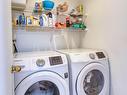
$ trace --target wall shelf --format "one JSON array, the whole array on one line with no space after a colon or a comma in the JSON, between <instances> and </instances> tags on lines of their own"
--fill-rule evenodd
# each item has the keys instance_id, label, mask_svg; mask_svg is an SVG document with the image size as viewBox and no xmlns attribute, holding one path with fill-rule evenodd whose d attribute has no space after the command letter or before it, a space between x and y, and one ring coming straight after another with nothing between
<instances>
[{"instance_id":1,"label":"wall shelf","mask_svg":"<svg viewBox=\"0 0 127 95\"><path fill-rule=\"evenodd\" d=\"M86 32L87 30L88 29L81 30L83 29L76 29L71 27L69 28L62 29L58 29L54 27L47 27L33 26L13 26L13 31L18 32L22 31L27 32Z\"/></svg>"},{"instance_id":2,"label":"wall shelf","mask_svg":"<svg viewBox=\"0 0 127 95\"><path fill-rule=\"evenodd\" d=\"M37 10L39 11L35 10L22 10L24 11L18 10L11 10L15 13L20 14L24 13L25 14L30 14L34 16L37 15L41 15L43 13L44 14L46 14L51 11L45 10Z\"/></svg>"}]
</instances>

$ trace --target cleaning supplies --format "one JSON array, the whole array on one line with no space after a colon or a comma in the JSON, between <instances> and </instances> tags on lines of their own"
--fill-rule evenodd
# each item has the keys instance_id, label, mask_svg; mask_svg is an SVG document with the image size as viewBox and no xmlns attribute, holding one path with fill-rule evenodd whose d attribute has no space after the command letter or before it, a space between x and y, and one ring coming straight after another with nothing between
<instances>
[{"instance_id":1,"label":"cleaning supplies","mask_svg":"<svg viewBox=\"0 0 127 95\"><path fill-rule=\"evenodd\" d=\"M22 16L22 20L21 23L24 27L26 24L26 18L23 12Z\"/></svg>"},{"instance_id":2,"label":"cleaning supplies","mask_svg":"<svg viewBox=\"0 0 127 95\"><path fill-rule=\"evenodd\" d=\"M53 20L52 13L50 11L48 14L48 27L53 27Z\"/></svg>"},{"instance_id":3,"label":"cleaning supplies","mask_svg":"<svg viewBox=\"0 0 127 95\"><path fill-rule=\"evenodd\" d=\"M83 6L81 3L80 5L78 5L76 9L79 14L82 15L83 15L83 9L84 11Z\"/></svg>"},{"instance_id":4,"label":"cleaning supplies","mask_svg":"<svg viewBox=\"0 0 127 95\"><path fill-rule=\"evenodd\" d=\"M52 10L54 6L54 2L49 0L44 0L43 3L43 8L46 10Z\"/></svg>"},{"instance_id":5,"label":"cleaning supplies","mask_svg":"<svg viewBox=\"0 0 127 95\"><path fill-rule=\"evenodd\" d=\"M24 13L18 16L18 25L22 25L22 26L26 25L26 18L24 14Z\"/></svg>"},{"instance_id":6,"label":"cleaning supplies","mask_svg":"<svg viewBox=\"0 0 127 95\"><path fill-rule=\"evenodd\" d=\"M48 27L48 18L46 14L42 14L43 20L43 27Z\"/></svg>"},{"instance_id":7,"label":"cleaning supplies","mask_svg":"<svg viewBox=\"0 0 127 95\"><path fill-rule=\"evenodd\" d=\"M18 24L21 25L22 23L22 15L19 15Z\"/></svg>"},{"instance_id":8,"label":"cleaning supplies","mask_svg":"<svg viewBox=\"0 0 127 95\"><path fill-rule=\"evenodd\" d=\"M33 16L28 16L26 17L27 21L27 26L32 26L33 24Z\"/></svg>"},{"instance_id":9,"label":"cleaning supplies","mask_svg":"<svg viewBox=\"0 0 127 95\"><path fill-rule=\"evenodd\" d=\"M41 14L40 19L40 26L43 26L43 16Z\"/></svg>"},{"instance_id":10,"label":"cleaning supplies","mask_svg":"<svg viewBox=\"0 0 127 95\"><path fill-rule=\"evenodd\" d=\"M40 26L40 22L39 24L40 21L39 16L33 16L33 26Z\"/></svg>"},{"instance_id":11,"label":"cleaning supplies","mask_svg":"<svg viewBox=\"0 0 127 95\"><path fill-rule=\"evenodd\" d=\"M33 12L38 13L38 12L42 12L42 4L41 0L37 0L35 1L35 5L33 11Z\"/></svg>"},{"instance_id":12,"label":"cleaning supplies","mask_svg":"<svg viewBox=\"0 0 127 95\"><path fill-rule=\"evenodd\" d=\"M86 29L86 25L83 23L73 23L72 26L73 28L78 29L82 29L82 30Z\"/></svg>"},{"instance_id":13,"label":"cleaning supplies","mask_svg":"<svg viewBox=\"0 0 127 95\"><path fill-rule=\"evenodd\" d=\"M55 14L52 14L53 23L53 27L55 27L56 21L57 18Z\"/></svg>"},{"instance_id":14,"label":"cleaning supplies","mask_svg":"<svg viewBox=\"0 0 127 95\"><path fill-rule=\"evenodd\" d=\"M66 27L70 27L70 18L68 17L66 17Z\"/></svg>"},{"instance_id":15,"label":"cleaning supplies","mask_svg":"<svg viewBox=\"0 0 127 95\"><path fill-rule=\"evenodd\" d=\"M62 3L64 4L59 4L57 8L57 12L66 12L68 10L69 4L68 6L67 2Z\"/></svg>"}]
</instances>

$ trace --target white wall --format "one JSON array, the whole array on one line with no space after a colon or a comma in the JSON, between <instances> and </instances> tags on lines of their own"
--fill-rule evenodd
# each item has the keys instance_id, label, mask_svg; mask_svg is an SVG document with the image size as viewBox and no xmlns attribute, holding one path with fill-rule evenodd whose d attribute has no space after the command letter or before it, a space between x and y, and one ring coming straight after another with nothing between
<instances>
[{"instance_id":1,"label":"white wall","mask_svg":"<svg viewBox=\"0 0 127 95\"><path fill-rule=\"evenodd\" d=\"M111 95L127 95L127 55L127 7L126 9L127 4L127 0L87 0L86 3L86 7L88 15L87 21L87 25L89 30L84 37L83 42L83 47L88 48L99 48L104 49L108 52L110 59L111 70L112 82L112 91Z\"/></svg>"},{"instance_id":2,"label":"white wall","mask_svg":"<svg viewBox=\"0 0 127 95\"><path fill-rule=\"evenodd\" d=\"M84 33L74 32L70 32L69 30L69 33L66 29L66 31L61 31L61 32L59 31L53 32L53 29L52 31L44 32L22 32L20 31L16 33L16 45L18 52L24 52L37 51L41 51L54 50L53 39L55 34L56 35L60 37L63 37L60 35L64 35L65 39L67 40L68 48L76 48L80 47L80 45L81 39L80 39L83 34L84 36ZM63 45L62 41L61 43L59 43L60 46L64 46Z\"/></svg>"},{"instance_id":3,"label":"white wall","mask_svg":"<svg viewBox=\"0 0 127 95\"><path fill-rule=\"evenodd\" d=\"M12 95L12 80L10 68L12 61L12 51L11 44L12 46L11 41L12 41L11 36L12 38L11 31L11 8L10 3L11 5L11 0L1 0L0 5L0 95Z\"/></svg>"}]
</instances>

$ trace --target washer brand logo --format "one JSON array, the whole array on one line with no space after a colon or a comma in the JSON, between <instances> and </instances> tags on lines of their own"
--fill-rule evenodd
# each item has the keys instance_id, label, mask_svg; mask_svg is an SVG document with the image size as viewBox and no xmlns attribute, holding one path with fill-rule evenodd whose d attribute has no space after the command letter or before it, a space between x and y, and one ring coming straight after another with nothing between
<instances>
[{"instance_id":1,"label":"washer brand logo","mask_svg":"<svg viewBox=\"0 0 127 95\"><path fill-rule=\"evenodd\" d=\"M24 60L22 60L14 60L14 62L20 62Z\"/></svg>"}]
</instances>

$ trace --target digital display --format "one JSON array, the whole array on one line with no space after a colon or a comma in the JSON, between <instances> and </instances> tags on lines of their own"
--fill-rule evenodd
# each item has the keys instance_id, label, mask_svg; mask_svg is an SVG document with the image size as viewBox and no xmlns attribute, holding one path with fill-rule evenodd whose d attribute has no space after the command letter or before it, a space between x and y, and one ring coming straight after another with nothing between
<instances>
[{"instance_id":1,"label":"digital display","mask_svg":"<svg viewBox=\"0 0 127 95\"><path fill-rule=\"evenodd\" d=\"M103 52L96 52L97 55L99 59L104 58L105 58L105 56Z\"/></svg>"},{"instance_id":2,"label":"digital display","mask_svg":"<svg viewBox=\"0 0 127 95\"><path fill-rule=\"evenodd\" d=\"M49 57L50 64L51 66L56 65L63 64L63 62L61 56L57 56L53 57Z\"/></svg>"}]
</instances>

